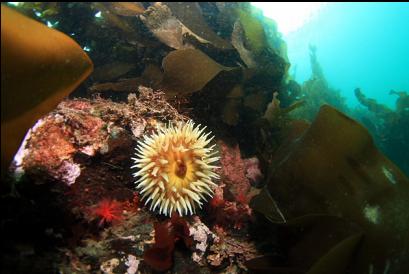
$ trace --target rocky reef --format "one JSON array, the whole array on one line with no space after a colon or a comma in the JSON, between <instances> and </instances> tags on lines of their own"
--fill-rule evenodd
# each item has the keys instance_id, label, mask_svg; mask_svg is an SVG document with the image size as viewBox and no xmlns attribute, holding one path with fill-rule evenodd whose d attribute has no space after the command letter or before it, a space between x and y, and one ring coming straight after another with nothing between
<instances>
[{"instance_id":1,"label":"rocky reef","mask_svg":"<svg viewBox=\"0 0 409 274\"><path fill-rule=\"evenodd\" d=\"M349 112L342 97L327 82L318 62L315 48L311 47L312 78L300 85L288 75L289 64L285 45L274 22L246 3L108 2L104 3L21 3L14 9L73 38L87 53L95 67L91 75L67 97L40 118L29 130L7 174L3 173L0 204L4 210L1 225L1 239L4 244L0 261L2 273L191 273L361 273L368 270L372 273L400 273L409 267L405 262L407 236L408 178L396 165L378 150L377 145L384 151L393 144L404 147L407 135L398 137L393 130L407 120L407 95L402 92L391 92L399 97L397 111L392 111L367 98L358 89L356 93L362 104L391 132L387 143L367 125L375 141L364 127L341 112ZM216 136L212 142L220 159L215 170L216 186L212 186L213 195L194 215L180 216L175 211L170 218L150 211L136 187L132 168L135 148L142 137L155 133L160 126L189 120L205 125ZM401 157L386 153L394 162L405 161ZM3 101L3 72L9 69L2 61L2 105ZM40 91L27 88L24 92L33 96ZM61 84L66 92L68 84Z\"/></svg>"}]
</instances>

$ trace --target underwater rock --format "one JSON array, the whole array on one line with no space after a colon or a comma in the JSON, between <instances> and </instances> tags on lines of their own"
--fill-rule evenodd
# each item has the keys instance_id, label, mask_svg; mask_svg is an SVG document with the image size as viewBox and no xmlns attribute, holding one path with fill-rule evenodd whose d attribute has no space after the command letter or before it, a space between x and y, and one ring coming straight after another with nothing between
<instances>
[{"instance_id":1,"label":"underwater rock","mask_svg":"<svg viewBox=\"0 0 409 274\"><path fill-rule=\"evenodd\" d=\"M70 141L68 129L63 126L64 122L64 118L60 115L55 115L57 116L46 117L37 125L30 135L30 139L26 147L29 151L24 160L24 165L27 167L36 167L45 166L50 168L50 170L56 168L61 165L64 160L70 159L71 155L75 152L75 146Z\"/></svg>"},{"instance_id":2,"label":"underwater rock","mask_svg":"<svg viewBox=\"0 0 409 274\"><path fill-rule=\"evenodd\" d=\"M150 241L153 230L150 217L144 212L124 212L123 220L120 225L110 226L106 226L99 231L98 235L81 235L83 238L81 245L72 250L66 250L64 255L66 262L61 263L60 268L65 270L64 273L71 273L80 271L83 273L98 272L103 264L109 270L109 264L107 264L107 259L113 258L118 260L116 264L116 268L113 273L136 273L140 268L141 256L145 245ZM86 269L82 269L84 265L88 265Z\"/></svg>"},{"instance_id":3,"label":"underwater rock","mask_svg":"<svg viewBox=\"0 0 409 274\"><path fill-rule=\"evenodd\" d=\"M130 253L138 260L142 258L147 243L146 238L152 230L153 216L146 214L145 209L138 207L138 197L134 190L134 179L128 168L132 165L129 152L135 147L135 139L146 132L151 132L159 122L169 120L180 121L185 119L164 99L164 94L140 86L138 94L129 94L127 103L118 103L99 98L91 99L74 99L61 102L55 110L45 117L42 121L32 132L31 137L27 140L26 153L22 163L26 173L20 184L14 184L19 190L19 194L27 198L15 197L19 201L28 201L28 207L38 208L34 215L24 207L24 224L30 224L36 231L30 234L31 239L25 240L29 246L37 244L37 235L43 235L42 227L59 232L58 245L54 242L46 246L59 258L50 271L45 271L43 265L41 273L57 272L56 268L66 269L67 274L77 271L90 272L98 272L102 263L111 258L118 258L120 262L115 271L126 272L126 259ZM8 245L12 250L21 237L9 231L21 226L21 219L17 218L10 223L7 237L12 239ZM68 170L70 162L80 167L71 171L71 175L80 175L76 177L54 177L55 172L62 174L62 169ZM35 258L26 264L35 264L46 259L43 254L36 254ZM178 232L181 225L174 222L173 226ZM17 214L12 210L8 210L8 214ZM133 260L133 265L135 269L137 263ZM39 249L45 244L41 241ZM13 264L18 260L10 260ZM31 195L32 189L37 190ZM76 182L70 184L69 180Z\"/></svg>"},{"instance_id":4,"label":"underwater rock","mask_svg":"<svg viewBox=\"0 0 409 274\"><path fill-rule=\"evenodd\" d=\"M36 124L35 128L30 131L29 139L24 148L25 150L24 156L19 164L23 167L21 170L30 170L30 174L37 173L46 172L53 178L61 181L68 185L75 183L76 178L80 176L82 168L71 159L76 150L70 139L70 130L66 127L64 127L64 118L60 115L56 115L54 116L48 116L41 120L41 122Z\"/></svg>"},{"instance_id":5,"label":"underwater rock","mask_svg":"<svg viewBox=\"0 0 409 274\"><path fill-rule=\"evenodd\" d=\"M1 165L3 176L14 154L17 150L27 130L43 115L54 108L59 102L79 85L92 72L93 64L87 55L76 42L66 35L24 16L10 8L2 4L1 9L1 93Z\"/></svg>"},{"instance_id":6,"label":"underwater rock","mask_svg":"<svg viewBox=\"0 0 409 274\"><path fill-rule=\"evenodd\" d=\"M111 259L102 263L100 267L100 269L103 273L108 274L114 274L114 269L119 266L120 262L119 259L115 258L114 258L112 259Z\"/></svg>"},{"instance_id":7,"label":"underwater rock","mask_svg":"<svg viewBox=\"0 0 409 274\"><path fill-rule=\"evenodd\" d=\"M240 112L242 105L240 100L238 99L228 99L225 104L221 113L222 121L227 125L232 126L236 126L240 121Z\"/></svg>"},{"instance_id":8,"label":"underwater rock","mask_svg":"<svg viewBox=\"0 0 409 274\"><path fill-rule=\"evenodd\" d=\"M227 99L225 104L221 113L222 119L222 121L228 125L233 126L238 124L239 122L240 114L239 116L240 110L241 105L242 107L241 99L239 98L230 98L228 99Z\"/></svg>"},{"instance_id":9,"label":"underwater rock","mask_svg":"<svg viewBox=\"0 0 409 274\"><path fill-rule=\"evenodd\" d=\"M124 263L128 266L127 273L128 274L135 274L137 273L140 261L141 260L137 260L136 257L130 254L128 256L128 260Z\"/></svg>"},{"instance_id":10,"label":"underwater rock","mask_svg":"<svg viewBox=\"0 0 409 274\"><path fill-rule=\"evenodd\" d=\"M261 115L264 111L268 102L267 96L264 92L263 90L256 90L250 94L245 97L243 101L243 106L253 110L253 111L257 112L257 114L261 116Z\"/></svg>"},{"instance_id":11,"label":"underwater rock","mask_svg":"<svg viewBox=\"0 0 409 274\"><path fill-rule=\"evenodd\" d=\"M260 255L254 243L245 239L238 237L233 237L224 235L219 241L214 244L209 248L209 252L206 258L209 264L217 269L224 264L226 264L232 267L237 264L237 266L240 270L233 269L229 268L225 269L226 273L241 273L241 271L246 271L248 270L244 263L248 260L254 259L256 257Z\"/></svg>"},{"instance_id":12,"label":"underwater rock","mask_svg":"<svg viewBox=\"0 0 409 274\"><path fill-rule=\"evenodd\" d=\"M54 178L63 182L68 185L71 185L75 183L77 178L81 175L81 165L77 164L72 161L63 161L63 162L59 167L59 168L50 172L51 175L52 173Z\"/></svg>"},{"instance_id":13,"label":"underwater rock","mask_svg":"<svg viewBox=\"0 0 409 274\"><path fill-rule=\"evenodd\" d=\"M244 161L241 157L240 149L238 145L231 147L223 143L219 143L220 148L221 158L220 160L222 169L221 171L223 176L222 177L224 183L229 186L229 190L236 196L242 193L248 193L251 187L249 180L246 176L246 166Z\"/></svg>"},{"instance_id":14,"label":"underwater rock","mask_svg":"<svg viewBox=\"0 0 409 274\"><path fill-rule=\"evenodd\" d=\"M204 257L209 245L214 242L218 242L219 238L203 223L201 221L199 217L195 215L193 224L189 226L189 234L193 239L194 243L192 256L192 260L199 264L203 264L202 259L203 261Z\"/></svg>"},{"instance_id":15,"label":"underwater rock","mask_svg":"<svg viewBox=\"0 0 409 274\"><path fill-rule=\"evenodd\" d=\"M209 217L216 225L228 228L241 229L249 224L253 217L252 210L249 205L250 200L256 195L258 194L259 190L252 187L247 176L249 172L253 172L253 165L246 165L246 159L242 159L239 147L238 145L231 147L221 141L219 142L221 157L220 162L222 167L220 172L222 182L216 187L214 195L212 199L209 203L208 209Z\"/></svg>"},{"instance_id":16,"label":"underwater rock","mask_svg":"<svg viewBox=\"0 0 409 274\"><path fill-rule=\"evenodd\" d=\"M33 132L27 143L27 153L23 160L23 166L26 171L25 186L35 185L50 181L49 176L54 179L44 186L58 197L58 207L67 212L66 218L74 218L78 228L69 226L69 229L78 229L66 240L76 247L75 253L71 258L79 264L87 263L96 271L95 267L108 259L108 253L121 260L114 272L125 269L123 253L134 255L138 260L142 257L146 244L137 232L153 221L139 218L146 210L137 206L139 198L134 191L134 180L129 170L131 165L130 152L135 146L135 139L147 132L151 132L160 121L180 121L185 120L164 98L164 93L140 86L137 94L129 94L127 103L118 103L99 98L91 99L74 99L61 102L55 111L51 112ZM77 164L81 172L70 185L63 178L54 176L55 171L62 173L60 166L65 168L65 162ZM189 230L181 219L173 221L171 233L172 241L182 239L188 246L189 240ZM166 263L172 264L173 249L168 249ZM83 247L78 247L84 238L88 240L94 239L94 244L87 244ZM55 183L56 180L65 182L65 184ZM76 266L66 266L71 270ZM137 263L133 260L133 264L135 269ZM39 173L33 175L39 169ZM159 260L159 264L164 264Z\"/></svg>"},{"instance_id":17,"label":"underwater rock","mask_svg":"<svg viewBox=\"0 0 409 274\"><path fill-rule=\"evenodd\" d=\"M64 182L70 186L80 174L79 165L75 164L74 157L77 153L84 154L90 157L111 152L115 147L114 141L121 138L127 128L133 136L137 138L145 131L148 121L142 116L149 112L152 117L163 119L167 118L179 120L184 120L171 105L164 100L163 94L155 93L150 89L140 86L138 98L134 93L129 95L127 104L117 103L99 98L93 100L81 99L66 100L60 103L56 109L38 123L31 133L30 138L26 144L22 166L24 170L28 170L32 173L44 172L53 178Z\"/></svg>"},{"instance_id":18,"label":"underwater rock","mask_svg":"<svg viewBox=\"0 0 409 274\"><path fill-rule=\"evenodd\" d=\"M298 138L288 146L287 153L274 160L270 167L267 189L278 205L287 220L311 214L327 214L340 217L345 221L357 224L362 230L364 237L362 242L356 249L354 260L345 265L353 273L362 273L370 269L374 273L400 273L409 267L406 257L408 250L407 242L409 241L407 231L409 216L407 212L409 192L409 180L390 160L377 150L370 135L362 126L330 106L324 105L321 109L314 123ZM337 265L335 260L333 267Z\"/></svg>"}]
</instances>

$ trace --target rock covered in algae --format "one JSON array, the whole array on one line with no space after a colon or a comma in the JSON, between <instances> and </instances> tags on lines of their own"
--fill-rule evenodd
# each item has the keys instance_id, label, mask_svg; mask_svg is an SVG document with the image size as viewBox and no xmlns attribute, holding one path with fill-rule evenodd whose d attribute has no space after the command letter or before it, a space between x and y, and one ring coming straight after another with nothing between
<instances>
[{"instance_id":1,"label":"rock covered in algae","mask_svg":"<svg viewBox=\"0 0 409 274\"><path fill-rule=\"evenodd\" d=\"M342 238L338 245L348 245L347 249L341 249L344 254L355 252L354 260L345 259L343 267L354 273L363 273L369 269L374 273L400 273L409 267L406 257L409 250L407 244L409 240L407 231L409 217L408 213L409 180L390 160L377 150L370 135L364 127L332 107L324 105L310 128L290 145L284 158L276 159L270 168L270 174L267 187L269 193L275 200L290 225L296 218L307 218L310 225L312 217L304 217L313 214L323 214L343 219L347 223L355 224L362 230L364 237L361 243L357 245L359 229L352 229L350 235ZM340 261L330 256L325 266L334 268ZM314 242L310 242L311 246L304 247L304 252L315 249ZM340 226L333 226L334 234L338 233ZM318 235L316 243L327 240ZM321 273L316 269L310 273Z\"/></svg>"}]
</instances>

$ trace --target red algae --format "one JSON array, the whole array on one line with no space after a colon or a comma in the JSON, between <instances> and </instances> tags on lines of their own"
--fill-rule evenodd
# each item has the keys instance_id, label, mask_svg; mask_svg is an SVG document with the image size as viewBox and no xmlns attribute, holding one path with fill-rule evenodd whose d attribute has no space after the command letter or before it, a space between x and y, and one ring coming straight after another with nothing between
<instances>
[{"instance_id":1,"label":"red algae","mask_svg":"<svg viewBox=\"0 0 409 274\"><path fill-rule=\"evenodd\" d=\"M235 194L242 191L248 191L250 187L250 183L246 176L246 167L244 162L241 156L240 150L238 145L231 147L223 143L220 143L221 160L220 160L222 168L223 181L227 186L232 193Z\"/></svg>"},{"instance_id":2,"label":"red algae","mask_svg":"<svg viewBox=\"0 0 409 274\"><path fill-rule=\"evenodd\" d=\"M241 229L252 219L252 211L249 205L251 198L259 192L253 188L250 183L252 181L249 177L259 180L263 176L258 168L258 162L257 158L243 159L241 157L240 149L238 145L231 147L222 142L219 142L221 154L221 175L222 181L214 191L214 197L210 200L208 210L210 218L213 222L213 225L219 226L227 228Z\"/></svg>"},{"instance_id":3,"label":"red algae","mask_svg":"<svg viewBox=\"0 0 409 274\"><path fill-rule=\"evenodd\" d=\"M171 268L173 264L172 258L175 247L175 243L182 239L186 247L190 247L193 243L193 239L190 237L189 226L186 220L178 215L177 213L173 213L171 219L161 223L154 223L155 235L155 243L152 248L149 249L144 252L144 259L147 264L157 271L163 271L167 270Z\"/></svg>"}]
</instances>

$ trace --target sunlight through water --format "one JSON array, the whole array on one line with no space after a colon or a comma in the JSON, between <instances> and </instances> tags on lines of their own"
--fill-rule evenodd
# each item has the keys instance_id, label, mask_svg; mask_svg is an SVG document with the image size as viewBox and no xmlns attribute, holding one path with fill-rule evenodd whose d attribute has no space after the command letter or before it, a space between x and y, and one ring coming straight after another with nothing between
<instances>
[{"instance_id":1,"label":"sunlight through water","mask_svg":"<svg viewBox=\"0 0 409 274\"><path fill-rule=\"evenodd\" d=\"M310 20L318 11L321 8L326 4L322 2L256 2L252 2L252 5L259 8L263 11L264 16L274 19L278 25L278 30L284 35L297 30Z\"/></svg>"}]
</instances>

